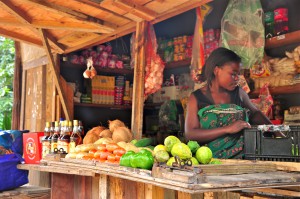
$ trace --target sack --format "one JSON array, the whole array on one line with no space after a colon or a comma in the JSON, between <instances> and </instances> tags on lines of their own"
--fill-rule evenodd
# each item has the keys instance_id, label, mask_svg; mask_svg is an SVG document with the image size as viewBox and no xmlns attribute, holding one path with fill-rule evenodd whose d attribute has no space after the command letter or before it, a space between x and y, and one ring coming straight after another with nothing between
<instances>
[{"instance_id":1,"label":"sack","mask_svg":"<svg viewBox=\"0 0 300 199\"><path fill-rule=\"evenodd\" d=\"M21 170L17 169L17 164L19 164L24 161L23 160L20 155L15 153L15 154L0 155L0 191L3 191L16 188L23 185L28 183L28 171L26 170Z\"/></svg>"},{"instance_id":2,"label":"sack","mask_svg":"<svg viewBox=\"0 0 300 199\"><path fill-rule=\"evenodd\" d=\"M233 51L241 57L242 59L243 68L249 68L255 64L260 63L263 57L264 53L264 40L265 42L264 34L264 25L262 21L263 11L261 5L260 0L230 0L223 17L221 23L221 46L222 46Z\"/></svg>"},{"instance_id":3,"label":"sack","mask_svg":"<svg viewBox=\"0 0 300 199\"><path fill-rule=\"evenodd\" d=\"M23 154L23 144L22 131L14 130L11 130L7 131L0 131L0 155L3 154L5 154L13 152L18 154L22 156Z\"/></svg>"}]
</instances>

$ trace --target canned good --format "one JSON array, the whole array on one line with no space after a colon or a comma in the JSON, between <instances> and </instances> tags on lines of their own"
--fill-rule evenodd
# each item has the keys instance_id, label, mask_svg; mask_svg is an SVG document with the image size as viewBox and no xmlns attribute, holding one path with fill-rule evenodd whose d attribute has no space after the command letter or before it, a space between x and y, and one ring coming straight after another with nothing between
<instances>
[{"instance_id":1,"label":"canned good","mask_svg":"<svg viewBox=\"0 0 300 199\"><path fill-rule=\"evenodd\" d=\"M174 52L175 54L180 52L180 45L174 45Z\"/></svg>"},{"instance_id":2,"label":"canned good","mask_svg":"<svg viewBox=\"0 0 300 199\"><path fill-rule=\"evenodd\" d=\"M185 35L181 38L183 38L183 43L187 43L187 36Z\"/></svg>"}]
</instances>

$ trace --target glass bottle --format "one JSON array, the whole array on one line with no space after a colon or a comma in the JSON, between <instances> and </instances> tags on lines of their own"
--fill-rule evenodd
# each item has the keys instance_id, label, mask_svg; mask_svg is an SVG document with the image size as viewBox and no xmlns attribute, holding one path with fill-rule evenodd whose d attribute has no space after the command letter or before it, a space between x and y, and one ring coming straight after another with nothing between
<instances>
[{"instance_id":1,"label":"glass bottle","mask_svg":"<svg viewBox=\"0 0 300 199\"><path fill-rule=\"evenodd\" d=\"M84 128L82 123L83 122L79 120L78 122L79 128L80 133L82 138L84 137L85 133L84 132Z\"/></svg>"},{"instance_id":2,"label":"glass bottle","mask_svg":"<svg viewBox=\"0 0 300 199\"><path fill-rule=\"evenodd\" d=\"M54 132L51 139L51 153L54 153L58 148L58 139L60 136L60 131L59 122L57 121L55 121L54 126L55 126L54 128Z\"/></svg>"},{"instance_id":3,"label":"glass bottle","mask_svg":"<svg viewBox=\"0 0 300 199\"><path fill-rule=\"evenodd\" d=\"M62 122L63 125L61 131L62 134L58 140L58 144L59 152L64 153L69 153L70 134L69 128L69 124L73 124L72 123L66 120L67 121Z\"/></svg>"},{"instance_id":4,"label":"glass bottle","mask_svg":"<svg viewBox=\"0 0 300 199\"><path fill-rule=\"evenodd\" d=\"M51 151L51 143L52 137L54 133L55 127L55 122L51 122L50 131L50 137L49 135L48 139L50 143L50 153Z\"/></svg>"},{"instance_id":5,"label":"glass bottle","mask_svg":"<svg viewBox=\"0 0 300 199\"><path fill-rule=\"evenodd\" d=\"M48 139L50 135L50 122L46 122L46 124L44 132L44 136L42 138L42 158L43 158L48 154L50 153L51 148L50 141Z\"/></svg>"},{"instance_id":6,"label":"glass bottle","mask_svg":"<svg viewBox=\"0 0 300 199\"><path fill-rule=\"evenodd\" d=\"M70 153L75 152L75 147L80 144L82 143L81 133L78 125L78 120L74 120L73 123L73 131L70 137L70 143L69 147Z\"/></svg>"}]
</instances>

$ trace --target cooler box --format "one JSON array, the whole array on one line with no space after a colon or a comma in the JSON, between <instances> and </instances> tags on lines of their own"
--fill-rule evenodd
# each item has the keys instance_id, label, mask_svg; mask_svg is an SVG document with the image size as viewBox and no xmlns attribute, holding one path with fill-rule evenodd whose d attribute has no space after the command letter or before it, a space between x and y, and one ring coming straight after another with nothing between
<instances>
[{"instance_id":1,"label":"cooler box","mask_svg":"<svg viewBox=\"0 0 300 199\"><path fill-rule=\"evenodd\" d=\"M25 163L28 164L39 164L41 159L42 159L42 145L41 140L44 135L44 133L42 132L33 132L31 133L27 133L23 134L23 148Z\"/></svg>"}]
</instances>

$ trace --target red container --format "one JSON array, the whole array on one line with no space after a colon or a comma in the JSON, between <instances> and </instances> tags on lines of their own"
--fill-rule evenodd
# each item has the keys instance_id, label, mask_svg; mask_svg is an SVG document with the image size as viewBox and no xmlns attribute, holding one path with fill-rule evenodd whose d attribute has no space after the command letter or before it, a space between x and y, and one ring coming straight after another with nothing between
<instances>
[{"instance_id":1,"label":"red container","mask_svg":"<svg viewBox=\"0 0 300 199\"><path fill-rule=\"evenodd\" d=\"M31 133L24 133L23 136L23 148L25 163L28 164L39 164L41 159L42 159L42 147L41 140L44 135L44 133L42 132L35 132Z\"/></svg>"}]
</instances>

